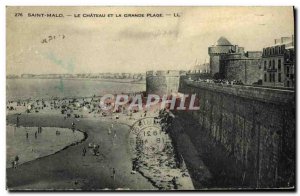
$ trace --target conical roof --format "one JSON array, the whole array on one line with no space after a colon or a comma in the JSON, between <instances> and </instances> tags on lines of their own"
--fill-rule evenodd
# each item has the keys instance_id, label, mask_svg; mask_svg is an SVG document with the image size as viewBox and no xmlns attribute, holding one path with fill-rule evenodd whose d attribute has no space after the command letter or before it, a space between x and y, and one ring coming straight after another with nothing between
<instances>
[{"instance_id":1,"label":"conical roof","mask_svg":"<svg viewBox=\"0 0 300 196\"><path fill-rule=\"evenodd\" d=\"M225 46L232 45L226 38L222 36L222 37L219 38L215 45L221 46Z\"/></svg>"}]
</instances>

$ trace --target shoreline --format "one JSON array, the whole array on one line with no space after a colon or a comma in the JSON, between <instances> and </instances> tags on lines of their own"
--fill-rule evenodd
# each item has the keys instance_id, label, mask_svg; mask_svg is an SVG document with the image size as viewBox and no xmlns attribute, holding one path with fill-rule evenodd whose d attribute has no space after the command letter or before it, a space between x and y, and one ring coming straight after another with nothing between
<instances>
[{"instance_id":1,"label":"shoreline","mask_svg":"<svg viewBox=\"0 0 300 196\"><path fill-rule=\"evenodd\" d=\"M88 138L88 134L85 132L81 130L77 129L74 131L78 131L82 133L84 137L80 140L74 142L68 145L67 145L61 149L57 151L56 151L53 153L43 156L38 157L32 160L24 162L20 164L18 164L18 167L24 164L32 162L36 160L42 159L42 158L50 156L58 153L64 150L70 148L68 147L74 146L78 144L83 142L84 141ZM16 124L8 124L5 126L16 126ZM63 127L57 127L51 126L54 128L65 128ZM12 168L6 166L6 169ZM71 128L70 131L72 131Z\"/></svg>"},{"instance_id":2,"label":"shoreline","mask_svg":"<svg viewBox=\"0 0 300 196\"><path fill-rule=\"evenodd\" d=\"M152 190L157 189L145 178L139 174L131 175L131 158L128 145L129 142L125 139L130 130L127 125L115 124L118 132L117 142L115 146L111 146L111 136L107 135L106 127L112 123L110 119L101 120L97 119L82 119L77 123L79 130L83 131L84 135L89 135L81 141L74 143L50 155L39 158L19 165L17 169L10 168L6 168L7 178L6 186L9 191L26 190L96 190L100 191L121 189L142 190ZM58 115L32 114L24 114L19 121L22 126L26 126L38 123L47 126L55 124L58 127L70 128L72 119L68 119L64 122L62 117ZM88 145L88 143L93 142L100 137L101 155L97 157L89 154L84 157L82 155L82 147ZM110 175L111 167L117 168L116 180L113 180ZM10 123L15 122L16 114L7 115L7 121ZM104 127L99 130L99 123ZM39 175L34 174L39 171Z\"/></svg>"},{"instance_id":3,"label":"shoreline","mask_svg":"<svg viewBox=\"0 0 300 196\"><path fill-rule=\"evenodd\" d=\"M32 80L39 79L58 80L62 79L63 80L76 80L81 81L79 80L85 81L83 80L90 81L101 81L106 82L123 83L140 84L146 84L146 81L144 80L135 80L121 81L125 79L102 79L86 78L5 78L9 80L20 79L28 79Z\"/></svg>"}]
</instances>

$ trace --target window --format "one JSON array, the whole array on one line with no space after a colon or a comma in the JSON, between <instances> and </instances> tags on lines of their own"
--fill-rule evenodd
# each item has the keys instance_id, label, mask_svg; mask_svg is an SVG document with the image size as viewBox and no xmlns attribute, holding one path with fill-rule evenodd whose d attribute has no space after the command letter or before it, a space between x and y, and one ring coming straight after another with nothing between
<instances>
[{"instance_id":1,"label":"window","mask_svg":"<svg viewBox=\"0 0 300 196\"><path fill-rule=\"evenodd\" d=\"M281 59L278 59L278 71L281 71Z\"/></svg>"},{"instance_id":2,"label":"window","mask_svg":"<svg viewBox=\"0 0 300 196\"><path fill-rule=\"evenodd\" d=\"M264 82L267 82L267 74L265 72L264 77Z\"/></svg>"},{"instance_id":3,"label":"window","mask_svg":"<svg viewBox=\"0 0 300 196\"><path fill-rule=\"evenodd\" d=\"M281 73L278 73L278 82L281 82Z\"/></svg>"},{"instance_id":4,"label":"window","mask_svg":"<svg viewBox=\"0 0 300 196\"><path fill-rule=\"evenodd\" d=\"M267 61L264 61L264 70L266 70Z\"/></svg>"},{"instance_id":5,"label":"window","mask_svg":"<svg viewBox=\"0 0 300 196\"><path fill-rule=\"evenodd\" d=\"M269 77L269 82L272 82L272 74L270 72Z\"/></svg>"},{"instance_id":6,"label":"window","mask_svg":"<svg viewBox=\"0 0 300 196\"><path fill-rule=\"evenodd\" d=\"M273 60L272 69L275 70L275 60Z\"/></svg>"},{"instance_id":7,"label":"window","mask_svg":"<svg viewBox=\"0 0 300 196\"><path fill-rule=\"evenodd\" d=\"M269 68L268 66L269 70L271 67L271 59L269 62Z\"/></svg>"}]
</instances>

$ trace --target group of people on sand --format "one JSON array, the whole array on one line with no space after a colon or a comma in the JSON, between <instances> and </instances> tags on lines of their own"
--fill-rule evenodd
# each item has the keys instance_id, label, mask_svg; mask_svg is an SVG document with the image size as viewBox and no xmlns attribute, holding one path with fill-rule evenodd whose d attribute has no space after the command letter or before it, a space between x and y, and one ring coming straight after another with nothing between
<instances>
[{"instance_id":1,"label":"group of people on sand","mask_svg":"<svg viewBox=\"0 0 300 196\"><path fill-rule=\"evenodd\" d=\"M95 143L89 143L88 145L88 149L85 146L82 148L82 156L86 156L88 152L88 151L89 148L91 153L93 156L100 156L100 145ZM108 135L111 135L113 130L114 134L113 132L113 145L114 143L115 138L116 140L117 134L117 133L115 129L114 128L114 123L112 123L111 126L108 127ZM111 169L112 172L111 179L112 177L114 181L115 179L116 173L116 169L114 168Z\"/></svg>"},{"instance_id":2,"label":"group of people on sand","mask_svg":"<svg viewBox=\"0 0 300 196\"><path fill-rule=\"evenodd\" d=\"M92 155L95 156L99 156L100 154L100 146L99 144L95 144L89 143L88 146L89 149L91 149ZM82 148L82 156L86 156L87 150L85 146Z\"/></svg>"},{"instance_id":3,"label":"group of people on sand","mask_svg":"<svg viewBox=\"0 0 300 196\"><path fill-rule=\"evenodd\" d=\"M42 127L38 127L38 129L34 134L36 140L38 136L39 133L40 135L42 132ZM30 138L29 137L29 134L27 130L26 132L26 139Z\"/></svg>"},{"instance_id":4,"label":"group of people on sand","mask_svg":"<svg viewBox=\"0 0 300 196\"><path fill-rule=\"evenodd\" d=\"M97 114L103 117L110 116L113 120L113 113L115 113L115 120L119 120L119 114L123 113L128 115L129 119L133 119L133 114L138 112L138 108L129 109L124 106L120 107L120 109L107 111L102 110L100 106L100 98L95 96L90 98L54 98L51 100L38 99L36 100L29 99L25 101L17 101L17 106L23 106L26 113L38 112L45 109L52 110L59 110L61 114L63 114L65 119L72 117L77 118L84 118L84 113L88 112L90 114L94 114L95 118ZM8 101L7 108L13 110L16 105L14 101ZM143 115L144 117L148 114L144 113Z\"/></svg>"},{"instance_id":5,"label":"group of people on sand","mask_svg":"<svg viewBox=\"0 0 300 196\"><path fill-rule=\"evenodd\" d=\"M89 143L88 146L88 148L92 150L92 154L95 156L99 156L100 154L100 145L98 144ZM112 134L112 130L114 130L114 134L112 140L113 138L113 146L114 144L114 140L116 139L117 135L116 129L115 131L114 128L114 124L112 123L110 127L108 129L108 135L111 135ZM87 150L85 146L82 149L82 156L85 156L87 152Z\"/></svg>"}]
</instances>

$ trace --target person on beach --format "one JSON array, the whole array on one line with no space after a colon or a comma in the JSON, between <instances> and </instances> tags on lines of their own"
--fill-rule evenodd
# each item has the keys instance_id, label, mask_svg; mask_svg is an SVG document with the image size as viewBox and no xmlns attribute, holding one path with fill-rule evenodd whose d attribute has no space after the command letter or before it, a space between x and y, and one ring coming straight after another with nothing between
<instances>
[{"instance_id":1,"label":"person on beach","mask_svg":"<svg viewBox=\"0 0 300 196\"><path fill-rule=\"evenodd\" d=\"M75 130L75 122L73 120L72 125L72 129L74 133Z\"/></svg>"},{"instance_id":2,"label":"person on beach","mask_svg":"<svg viewBox=\"0 0 300 196\"><path fill-rule=\"evenodd\" d=\"M17 127L19 127L19 116L17 116Z\"/></svg>"},{"instance_id":3,"label":"person on beach","mask_svg":"<svg viewBox=\"0 0 300 196\"><path fill-rule=\"evenodd\" d=\"M15 160L18 164L19 159L18 155L16 155Z\"/></svg>"},{"instance_id":4,"label":"person on beach","mask_svg":"<svg viewBox=\"0 0 300 196\"><path fill-rule=\"evenodd\" d=\"M176 182L177 181L175 176L174 178L173 176L172 183L173 185L175 190L178 189L178 186Z\"/></svg>"},{"instance_id":5,"label":"person on beach","mask_svg":"<svg viewBox=\"0 0 300 196\"><path fill-rule=\"evenodd\" d=\"M115 180L115 177L116 171L114 167L112 170L112 176L110 176L114 179L112 180Z\"/></svg>"},{"instance_id":6,"label":"person on beach","mask_svg":"<svg viewBox=\"0 0 300 196\"><path fill-rule=\"evenodd\" d=\"M132 162L132 169L131 174L136 174L137 169L138 165L137 158L134 158Z\"/></svg>"},{"instance_id":7,"label":"person on beach","mask_svg":"<svg viewBox=\"0 0 300 196\"><path fill-rule=\"evenodd\" d=\"M86 156L85 155L87 151L85 147L83 147L82 152L82 156Z\"/></svg>"},{"instance_id":8,"label":"person on beach","mask_svg":"<svg viewBox=\"0 0 300 196\"><path fill-rule=\"evenodd\" d=\"M109 127L108 129L108 135L112 134L111 133L111 129Z\"/></svg>"},{"instance_id":9,"label":"person on beach","mask_svg":"<svg viewBox=\"0 0 300 196\"><path fill-rule=\"evenodd\" d=\"M17 155L14 160L13 162L13 166L16 170L18 163L19 159L18 155Z\"/></svg>"},{"instance_id":10,"label":"person on beach","mask_svg":"<svg viewBox=\"0 0 300 196\"><path fill-rule=\"evenodd\" d=\"M29 135L27 131L26 133L26 137L28 140Z\"/></svg>"},{"instance_id":11,"label":"person on beach","mask_svg":"<svg viewBox=\"0 0 300 196\"><path fill-rule=\"evenodd\" d=\"M92 155L97 156L99 155L99 145L97 145L95 144L93 148L93 152L94 154Z\"/></svg>"},{"instance_id":12,"label":"person on beach","mask_svg":"<svg viewBox=\"0 0 300 196\"><path fill-rule=\"evenodd\" d=\"M37 139L37 132L35 132L35 139Z\"/></svg>"}]
</instances>

